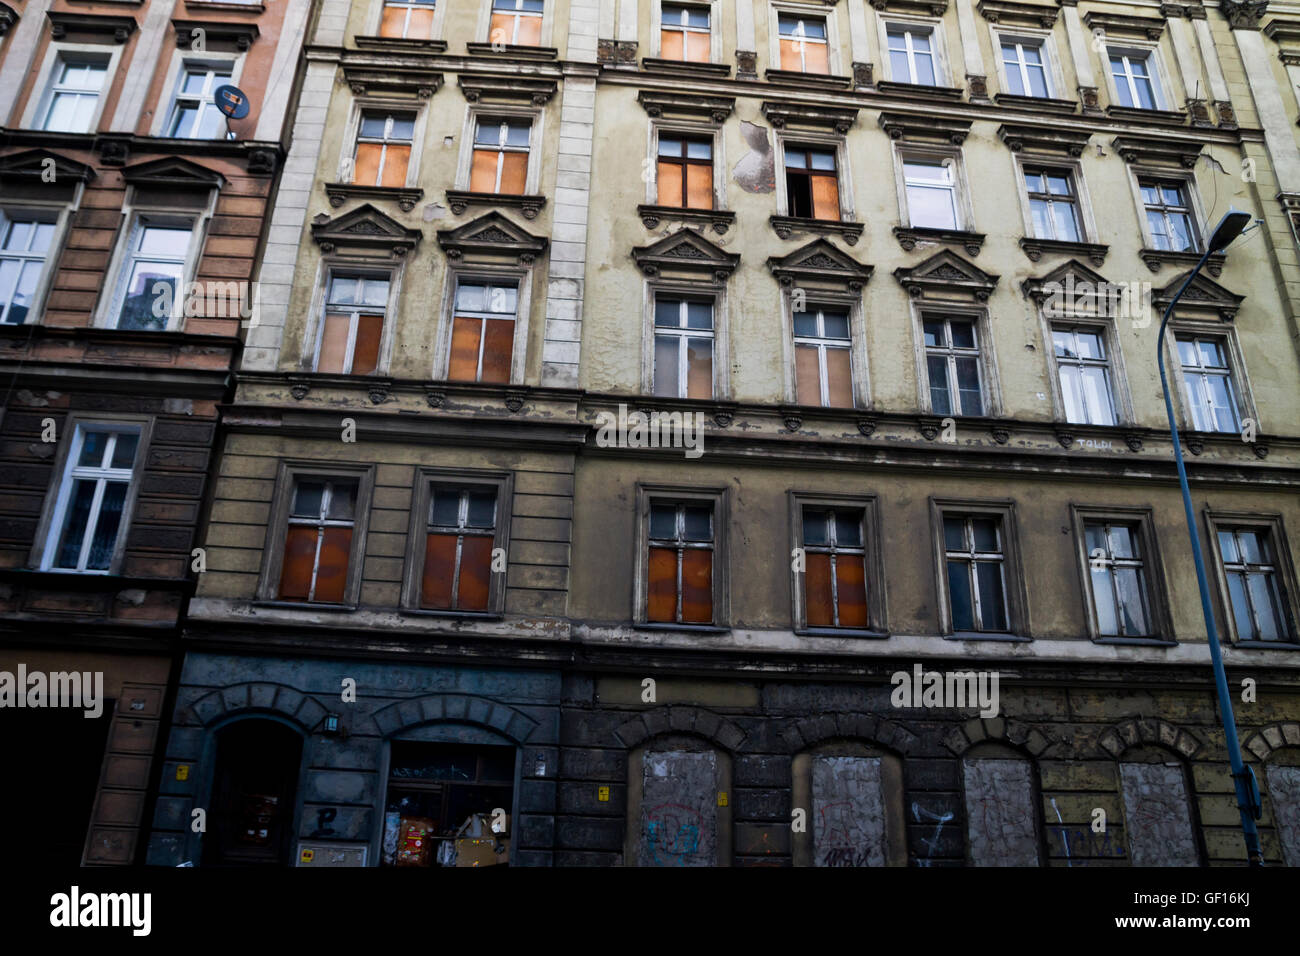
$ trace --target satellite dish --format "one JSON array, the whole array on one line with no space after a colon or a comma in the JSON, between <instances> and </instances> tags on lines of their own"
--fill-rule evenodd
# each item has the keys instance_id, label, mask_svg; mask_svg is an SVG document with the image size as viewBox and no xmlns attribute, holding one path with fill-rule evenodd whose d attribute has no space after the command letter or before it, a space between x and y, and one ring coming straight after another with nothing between
<instances>
[{"instance_id":1,"label":"satellite dish","mask_svg":"<svg viewBox=\"0 0 1300 956\"><path fill-rule=\"evenodd\" d=\"M238 88L232 85L221 85L214 92L215 107L223 114L232 119L241 119L249 115L250 109L250 103L246 94Z\"/></svg>"}]
</instances>

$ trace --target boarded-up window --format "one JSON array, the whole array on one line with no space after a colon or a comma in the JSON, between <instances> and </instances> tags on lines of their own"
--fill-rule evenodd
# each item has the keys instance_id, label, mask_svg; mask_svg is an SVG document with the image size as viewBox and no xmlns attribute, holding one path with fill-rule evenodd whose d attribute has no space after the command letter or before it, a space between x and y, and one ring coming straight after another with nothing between
<instances>
[{"instance_id":1,"label":"boarded-up window","mask_svg":"<svg viewBox=\"0 0 1300 956\"><path fill-rule=\"evenodd\" d=\"M661 57L665 59L695 62L709 62L711 49L710 13L708 8L702 7L663 4L661 19Z\"/></svg>"},{"instance_id":2,"label":"boarded-up window","mask_svg":"<svg viewBox=\"0 0 1300 956\"><path fill-rule=\"evenodd\" d=\"M968 758L963 761L968 844L971 863L976 866L1039 866L1039 850L1031 766L1026 760L992 758Z\"/></svg>"},{"instance_id":3,"label":"boarded-up window","mask_svg":"<svg viewBox=\"0 0 1300 956\"><path fill-rule=\"evenodd\" d=\"M346 275L332 275L329 281L317 354L316 371L325 373L367 375L373 373L378 366L386 310L389 294L389 279L385 277Z\"/></svg>"},{"instance_id":4,"label":"boarded-up window","mask_svg":"<svg viewBox=\"0 0 1300 956\"><path fill-rule=\"evenodd\" d=\"M661 134L658 141L657 169L658 201L660 205L686 208L713 209L713 170L712 141L708 139L690 138L672 134Z\"/></svg>"},{"instance_id":5,"label":"boarded-up window","mask_svg":"<svg viewBox=\"0 0 1300 956\"><path fill-rule=\"evenodd\" d=\"M470 180L470 191L508 195L519 195L525 192L526 187L531 129L531 121L527 119L481 117L476 123Z\"/></svg>"},{"instance_id":6,"label":"boarded-up window","mask_svg":"<svg viewBox=\"0 0 1300 956\"><path fill-rule=\"evenodd\" d=\"M1120 771L1126 827L1132 866L1199 866L1199 856L1193 831L1184 770L1181 766L1151 763L1120 763Z\"/></svg>"},{"instance_id":7,"label":"boarded-up window","mask_svg":"<svg viewBox=\"0 0 1300 956\"><path fill-rule=\"evenodd\" d=\"M491 489L476 487L463 488L437 485L432 488L421 589L420 607L441 610L483 611L488 609L492 557L496 520L496 492Z\"/></svg>"},{"instance_id":8,"label":"boarded-up window","mask_svg":"<svg viewBox=\"0 0 1300 956\"><path fill-rule=\"evenodd\" d=\"M299 478L295 483L285 541L278 594L279 600L330 603L342 603L345 599L353 537L358 482L354 479Z\"/></svg>"},{"instance_id":9,"label":"boarded-up window","mask_svg":"<svg viewBox=\"0 0 1300 956\"><path fill-rule=\"evenodd\" d=\"M718 864L717 787L717 758L713 752L647 751L643 757L643 780L641 802L640 836L636 860L640 866L714 866Z\"/></svg>"},{"instance_id":10,"label":"boarded-up window","mask_svg":"<svg viewBox=\"0 0 1300 956\"><path fill-rule=\"evenodd\" d=\"M846 310L814 308L794 313L794 341L796 360L796 378L797 400L799 404L832 407L854 407L851 365L851 343L849 314Z\"/></svg>"},{"instance_id":11,"label":"boarded-up window","mask_svg":"<svg viewBox=\"0 0 1300 956\"><path fill-rule=\"evenodd\" d=\"M1267 770L1267 785L1271 801L1277 836L1282 848L1284 860L1289 867L1300 867L1300 766L1270 765Z\"/></svg>"},{"instance_id":12,"label":"boarded-up window","mask_svg":"<svg viewBox=\"0 0 1300 956\"><path fill-rule=\"evenodd\" d=\"M433 37L432 30L435 7L435 0L386 0L383 8L379 36L414 39L429 39Z\"/></svg>"},{"instance_id":13,"label":"boarded-up window","mask_svg":"<svg viewBox=\"0 0 1300 956\"><path fill-rule=\"evenodd\" d=\"M511 376L518 298L518 287L474 282L460 282L456 290L448 374L448 380L508 383Z\"/></svg>"},{"instance_id":14,"label":"boarded-up window","mask_svg":"<svg viewBox=\"0 0 1300 956\"><path fill-rule=\"evenodd\" d=\"M807 627L830 627L863 628L868 626L862 510L828 509L805 507L803 511L803 544L805 555L805 589L806 621Z\"/></svg>"},{"instance_id":15,"label":"boarded-up window","mask_svg":"<svg viewBox=\"0 0 1300 956\"><path fill-rule=\"evenodd\" d=\"M815 756L812 765L814 865L832 867L883 866L886 861L886 827L882 784L881 761L878 757L832 756Z\"/></svg>"},{"instance_id":16,"label":"boarded-up window","mask_svg":"<svg viewBox=\"0 0 1300 956\"><path fill-rule=\"evenodd\" d=\"M781 70L824 74L829 73L826 19L811 18L793 14L781 14L778 18L780 57Z\"/></svg>"},{"instance_id":17,"label":"boarded-up window","mask_svg":"<svg viewBox=\"0 0 1300 956\"><path fill-rule=\"evenodd\" d=\"M406 186L408 168L414 135L415 113L362 112L354 159L353 182L358 185L392 187Z\"/></svg>"},{"instance_id":18,"label":"boarded-up window","mask_svg":"<svg viewBox=\"0 0 1300 956\"><path fill-rule=\"evenodd\" d=\"M650 504L647 604L647 620L651 622L676 623L713 623L713 569L714 547L713 508L710 504L691 504L655 501Z\"/></svg>"},{"instance_id":19,"label":"boarded-up window","mask_svg":"<svg viewBox=\"0 0 1300 956\"><path fill-rule=\"evenodd\" d=\"M787 195L787 216L837 221L841 219L836 161L834 152L830 150L787 145L784 152Z\"/></svg>"},{"instance_id":20,"label":"boarded-up window","mask_svg":"<svg viewBox=\"0 0 1300 956\"><path fill-rule=\"evenodd\" d=\"M492 11L489 33L489 43L496 44L538 46L541 42L541 29L544 0L493 0Z\"/></svg>"}]
</instances>

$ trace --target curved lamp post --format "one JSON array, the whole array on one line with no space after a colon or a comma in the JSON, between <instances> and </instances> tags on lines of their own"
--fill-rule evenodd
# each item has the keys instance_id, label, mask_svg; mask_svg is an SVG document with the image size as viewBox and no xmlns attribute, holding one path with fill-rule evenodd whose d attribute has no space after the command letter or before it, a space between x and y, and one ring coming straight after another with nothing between
<instances>
[{"instance_id":1,"label":"curved lamp post","mask_svg":"<svg viewBox=\"0 0 1300 956\"><path fill-rule=\"evenodd\" d=\"M1212 607L1204 563L1165 367L1164 339L1166 327L1177 302L1204 266L1210 255L1223 249L1239 236L1252 218L1248 213L1231 208L1218 223L1201 258L1166 307L1157 338L1158 365L1192 550L1228 753L1248 859L1251 866L1261 866L1263 861L1255 822L1261 814L1258 785L1252 770L1244 765Z\"/></svg>"}]
</instances>

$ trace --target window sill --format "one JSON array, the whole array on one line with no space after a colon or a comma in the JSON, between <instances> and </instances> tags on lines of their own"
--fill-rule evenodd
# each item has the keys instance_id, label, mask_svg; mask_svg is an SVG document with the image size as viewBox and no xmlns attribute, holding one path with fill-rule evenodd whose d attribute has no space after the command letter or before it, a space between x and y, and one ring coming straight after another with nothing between
<instances>
[{"instance_id":1,"label":"window sill","mask_svg":"<svg viewBox=\"0 0 1300 956\"><path fill-rule=\"evenodd\" d=\"M1195 266L1201 258L1202 252L1180 252L1147 248L1143 248L1138 255L1153 273L1158 272L1163 264ZM1205 267L1206 271L1215 278L1220 276L1227 256L1223 253L1210 255Z\"/></svg>"},{"instance_id":2,"label":"window sill","mask_svg":"<svg viewBox=\"0 0 1300 956\"><path fill-rule=\"evenodd\" d=\"M1283 641L1236 641L1227 646L1255 650L1275 650L1300 651L1300 644L1293 640Z\"/></svg>"},{"instance_id":3,"label":"window sill","mask_svg":"<svg viewBox=\"0 0 1300 956\"><path fill-rule=\"evenodd\" d=\"M710 225L715 233L725 234L730 226L734 223L736 216L735 212L724 210L710 210L646 204L639 204L636 211L647 229L656 229L663 220L687 222L702 226Z\"/></svg>"},{"instance_id":4,"label":"window sill","mask_svg":"<svg viewBox=\"0 0 1300 956\"><path fill-rule=\"evenodd\" d=\"M799 217L772 215L768 220L780 239L792 239L797 231L825 235L839 235L851 246L856 244L864 229L865 224L838 220L827 220Z\"/></svg>"},{"instance_id":5,"label":"window sill","mask_svg":"<svg viewBox=\"0 0 1300 956\"><path fill-rule=\"evenodd\" d=\"M1181 126L1186 125L1188 115L1186 111L1173 111L1116 106L1112 105L1106 109L1106 115L1111 118L1129 120L1144 124L1176 125Z\"/></svg>"},{"instance_id":6,"label":"window sill","mask_svg":"<svg viewBox=\"0 0 1300 956\"><path fill-rule=\"evenodd\" d=\"M938 99L951 101L960 100L964 90L959 87L943 87L882 80L877 82L877 88L880 92L911 99L934 100Z\"/></svg>"},{"instance_id":7,"label":"window sill","mask_svg":"<svg viewBox=\"0 0 1300 956\"><path fill-rule=\"evenodd\" d=\"M476 56L486 56L501 59L516 59L536 61L549 61L558 59L558 49L553 47L530 46L524 45L500 45L495 47L492 43L479 42L466 44L466 48L469 53Z\"/></svg>"},{"instance_id":8,"label":"window sill","mask_svg":"<svg viewBox=\"0 0 1300 956\"><path fill-rule=\"evenodd\" d=\"M360 49L397 52L408 52L443 53L448 48L445 40L404 38L373 36L354 36L354 43Z\"/></svg>"},{"instance_id":9,"label":"window sill","mask_svg":"<svg viewBox=\"0 0 1300 956\"><path fill-rule=\"evenodd\" d=\"M1096 266L1102 266L1109 249L1109 245L1025 237L1019 240L1020 247L1032 261L1038 262L1044 254L1057 255L1086 256Z\"/></svg>"},{"instance_id":10,"label":"window sill","mask_svg":"<svg viewBox=\"0 0 1300 956\"><path fill-rule=\"evenodd\" d=\"M893 228L893 233L905 251L913 251L919 243L926 242L959 245L971 256L977 256L986 238L984 234L958 230L940 229L925 227L898 226Z\"/></svg>"},{"instance_id":11,"label":"window sill","mask_svg":"<svg viewBox=\"0 0 1300 956\"><path fill-rule=\"evenodd\" d=\"M1027 643L1032 642L1032 638L1022 636L1007 632L980 632L961 631L951 633L945 636L945 640L970 641L993 641L1015 643Z\"/></svg>"},{"instance_id":12,"label":"window sill","mask_svg":"<svg viewBox=\"0 0 1300 956\"><path fill-rule=\"evenodd\" d=\"M730 633L731 628L723 626L702 624L682 624L647 622L638 622L633 625L634 629L648 631L669 631L689 633L720 634Z\"/></svg>"},{"instance_id":13,"label":"window sill","mask_svg":"<svg viewBox=\"0 0 1300 956\"><path fill-rule=\"evenodd\" d=\"M497 611L470 612L466 611L442 610L419 608L403 608L401 612L405 615L428 618L437 618L455 620L495 621L503 620L505 616L503 612Z\"/></svg>"},{"instance_id":14,"label":"window sill","mask_svg":"<svg viewBox=\"0 0 1300 956\"><path fill-rule=\"evenodd\" d=\"M1149 637L1145 638L1139 637L1107 637L1092 637L1093 644L1102 645L1160 647L1171 647L1178 646L1178 641L1156 637Z\"/></svg>"},{"instance_id":15,"label":"window sill","mask_svg":"<svg viewBox=\"0 0 1300 956\"><path fill-rule=\"evenodd\" d=\"M838 90L847 89L852 85L852 77L840 75L769 69L765 71L765 79L770 83L776 85Z\"/></svg>"},{"instance_id":16,"label":"window sill","mask_svg":"<svg viewBox=\"0 0 1300 956\"><path fill-rule=\"evenodd\" d=\"M1078 107L1078 101L1072 100L1000 93L995 95L994 100L998 106L1027 109L1039 113L1046 112L1064 114L1072 114L1076 112Z\"/></svg>"},{"instance_id":17,"label":"window sill","mask_svg":"<svg viewBox=\"0 0 1300 956\"><path fill-rule=\"evenodd\" d=\"M705 79L717 79L729 77L731 73L731 64L673 60L647 57L640 62L644 72L665 73L686 77Z\"/></svg>"},{"instance_id":18,"label":"window sill","mask_svg":"<svg viewBox=\"0 0 1300 956\"><path fill-rule=\"evenodd\" d=\"M352 604L341 604L314 602L299 602L275 600L257 600L252 602L252 606L256 608L279 609L286 609L312 611L341 612L348 613L358 611L358 605Z\"/></svg>"},{"instance_id":19,"label":"window sill","mask_svg":"<svg viewBox=\"0 0 1300 956\"><path fill-rule=\"evenodd\" d=\"M463 215L470 206L510 207L519 209L527 220L534 220L546 203L546 197L542 195L501 194L458 190L447 190L445 196L454 215Z\"/></svg>"},{"instance_id":20,"label":"window sill","mask_svg":"<svg viewBox=\"0 0 1300 956\"><path fill-rule=\"evenodd\" d=\"M410 212L423 195L422 188L370 186L335 182L323 184L332 207L341 207L347 199L359 199L389 201L396 202L404 212Z\"/></svg>"},{"instance_id":21,"label":"window sill","mask_svg":"<svg viewBox=\"0 0 1300 956\"><path fill-rule=\"evenodd\" d=\"M265 6L262 2L246 3L234 2L234 0L185 0L186 6L207 10L233 11L248 12L259 14L265 12ZM123 2L123 0L116 0L116 2Z\"/></svg>"},{"instance_id":22,"label":"window sill","mask_svg":"<svg viewBox=\"0 0 1300 956\"><path fill-rule=\"evenodd\" d=\"M838 637L885 640L891 636L888 632L866 629L844 628L808 627L806 628L796 628L794 632L797 636L818 637Z\"/></svg>"}]
</instances>

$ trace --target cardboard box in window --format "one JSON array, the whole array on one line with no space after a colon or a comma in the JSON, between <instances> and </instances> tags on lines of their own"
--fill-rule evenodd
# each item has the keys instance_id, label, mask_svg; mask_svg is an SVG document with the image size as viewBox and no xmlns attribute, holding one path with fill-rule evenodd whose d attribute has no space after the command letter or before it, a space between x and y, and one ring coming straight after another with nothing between
<instances>
[{"instance_id":1,"label":"cardboard box in window","mask_svg":"<svg viewBox=\"0 0 1300 956\"><path fill-rule=\"evenodd\" d=\"M509 834L509 816L501 833L493 833L490 824L490 818L482 814L472 814L459 828L455 842L457 867L481 867L509 863L510 838L504 834Z\"/></svg>"}]
</instances>

